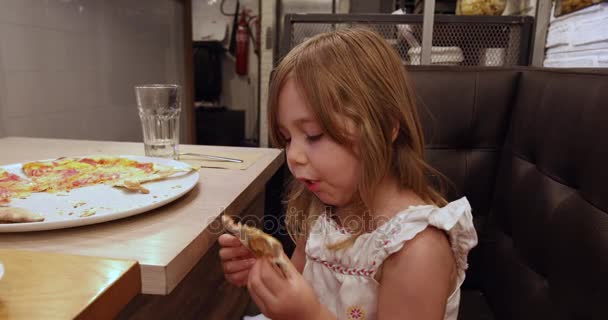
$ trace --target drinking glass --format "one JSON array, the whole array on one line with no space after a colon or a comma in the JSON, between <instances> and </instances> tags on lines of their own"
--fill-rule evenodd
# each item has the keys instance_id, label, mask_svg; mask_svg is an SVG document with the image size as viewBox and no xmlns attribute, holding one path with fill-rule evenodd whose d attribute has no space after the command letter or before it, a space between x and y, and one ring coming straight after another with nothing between
<instances>
[{"instance_id":1,"label":"drinking glass","mask_svg":"<svg viewBox=\"0 0 608 320\"><path fill-rule=\"evenodd\" d=\"M173 84L148 84L136 86L135 89L138 109L142 127L145 152L145 156L178 159L179 137L179 120L181 111L180 90L180 86Z\"/></svg>"}]
</instances>

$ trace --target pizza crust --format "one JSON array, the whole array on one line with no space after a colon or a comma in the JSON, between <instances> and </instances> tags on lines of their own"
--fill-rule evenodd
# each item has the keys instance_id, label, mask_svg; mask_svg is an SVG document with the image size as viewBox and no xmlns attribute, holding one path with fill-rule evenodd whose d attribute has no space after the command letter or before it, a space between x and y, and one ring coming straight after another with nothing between
<instances>
[{"instance_id":1,"label":"pizza crust","mask_svg":"<svg viewBox=\"0 0 608 320\"><path fill-rule=\"evenodd\" d=\"M134 191L140 192L146 194L150 192L147 188L143 187L142 184L149 182L157 181L166 179L179 172L185 172L187 173L198 170L190 166L190 168L183 169L171 168L159 171L153 174L148 175L135 178L129 178L115 182L113 185L115 187L119 187Z\"/></svg>"},{"instance_id":2,"label":"pizza crust","mask_svg":"<svg viewBox=\"0 0 608 320\"><path fill-rule=\"evenodd\" d=\"M41 222L46 218L36 213L27 210L22 208L14 207L0 207L0 223L18 223L37 222Z\"/></svg>"}]
</instances>

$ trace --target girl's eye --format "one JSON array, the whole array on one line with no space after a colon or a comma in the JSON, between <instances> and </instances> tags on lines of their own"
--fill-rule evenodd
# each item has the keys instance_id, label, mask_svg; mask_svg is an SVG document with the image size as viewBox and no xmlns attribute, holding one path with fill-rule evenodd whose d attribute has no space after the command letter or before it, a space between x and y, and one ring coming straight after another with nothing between
<instances>
[{"instance_id":1,"label":"girl's eye","mask_svg":"<svg viewBox=\"0 0 608 320\"><path fill-rule=\"evenodd\" d=\"M310 142L315 142L321 139L323 135L322 133L317 135L311 136L307 136L307 140Z\"/></svg>"},{"instance_id":2,"label":"girl's eye","mask_svg":"<svg viewBox=\"0 0 608 320\"><path fill-rule=\"evenodd\" d=\"M286 133L285 135L282 131L280 132L278 137L284 141L285 143L289 143L291 139Z\"/></svg>"}]
</instances>

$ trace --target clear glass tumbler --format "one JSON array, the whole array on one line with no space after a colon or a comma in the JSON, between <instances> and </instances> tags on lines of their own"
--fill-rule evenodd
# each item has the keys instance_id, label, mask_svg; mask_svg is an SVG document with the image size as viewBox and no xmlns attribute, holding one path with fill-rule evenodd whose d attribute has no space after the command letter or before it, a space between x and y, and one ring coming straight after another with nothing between
<instances>
[{"instance_id":1,"label":"clear glass tumbler","mask_svg":"<svg viewBox=\"0 0 608 320\"><path fill-rule=\"evenodd\" d=\"M138 109L142 127L145 152L146 156L178 159L179 137L179 120L181 111L180 90L180 86L173 84L149 84L135 87Z\"/></svg>"}]
</instances>

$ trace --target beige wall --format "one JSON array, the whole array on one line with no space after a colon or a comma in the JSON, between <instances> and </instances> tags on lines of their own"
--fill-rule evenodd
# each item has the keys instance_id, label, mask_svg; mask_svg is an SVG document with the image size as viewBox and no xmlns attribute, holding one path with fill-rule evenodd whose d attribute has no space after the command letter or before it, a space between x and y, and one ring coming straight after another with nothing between
<instances>
[{"instance_id":1,"label":"beige wall","mask_svg":"<svg viewBox=\"0 0 608 320\"><path fill-rule=\"evenodd\" d=\"M183 71L182 8L178 1L165 0L132 1L110 0L58 0L36 1L11 0L2 2L0 10L0 134L11 136L24 136L131 141L141 141L141 132L135 104L133 85L143 83L183 83Z\"/></svg>"}]
</instances>

